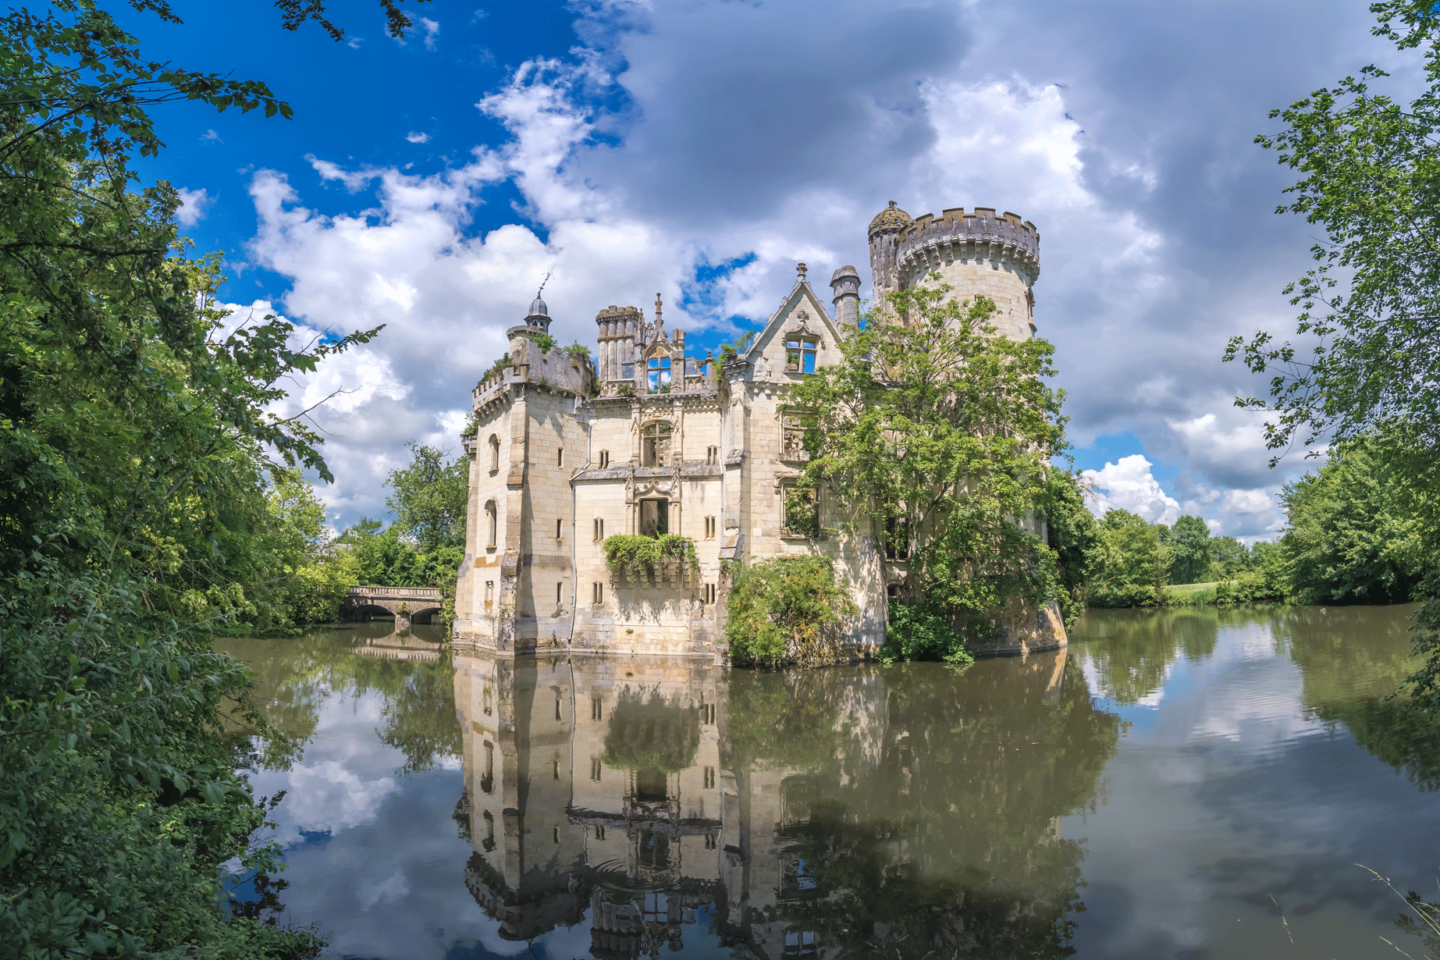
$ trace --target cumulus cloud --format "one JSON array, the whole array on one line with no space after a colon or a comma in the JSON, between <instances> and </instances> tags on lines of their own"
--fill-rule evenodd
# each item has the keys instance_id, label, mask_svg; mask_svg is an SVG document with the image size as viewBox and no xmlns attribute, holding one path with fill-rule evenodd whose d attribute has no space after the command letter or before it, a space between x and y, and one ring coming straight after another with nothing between
<instances>
[{"instance_id":1,"label":"cumulus cloud","mask_svg":"<svg viewBox=\"0 0 1440 960\"><path fill-rule=\"evenodd\" d=\"M1053 341L1076 442L1127 429L1178 474L1170 494L1155 485L1112 489L1108 503L1132 497L1157 519L1192 505L1229 532L1253 531L1268 509L1248 509L1277 491L1257 417L1231 407L1232 397L1263 390L1242 367L1218 363L1229 335L1290 322L1279 288L1305 265L1305 226L1269 216L1284 176L1251 141L1268 111L1365 59L1363 10L1299 25L1285 8L1183 8L1165 16L1111 3L1112 16L1065 8L1048 13L924 2L893 8L842 1L818 11L801 5L590 5L578 9L579 44L567 57L524 60L498 88L477 92L476 107L505 133L433 174L358 165L333 157L312 157L314 171L357 195L346 213L322 214L277 171L257 172L251 189L261 225L249 248L254 261L291 279L283 309L317 330L389 325L371 354L389 365L370 374L396 386L327 421L333 456L352 462L393 463L405 438L438 434L463 413L473 379L505 348L503 331L520 317L541 275L555 269L547 294L560 337L592 343L594 311L610 303L648 304L659 289L674 325L697 331L765 318L791 284L795 261L806 260L815 276L848 262L868 273L864 224L891 198L915 214L958 205L1014 209L1037 223L1043 235L1036 315L1041 334ZM377 504L375 468L330 491L334 504ZM509 223L477 234L474 212L503 195L514 207ZM1271 39L1300 30L1305 56L1277 55ZM1215 73L1210 35L1225 36L1231 69ZM994 56L1024 38L1025 57ZM428 45L440 25L421 19Z\"/></svg>"},{"instance_id":2,"label":"cumulus cloud","mask_svg":"<svg viewBox=\"0 0 1440 960\"><path fill-rule=\"evenodd\" d=\"M176 212L176 219L181 227L191 227L204 218L206 209L213 201L204 188L194 190L179 188L178 193L182 204Z\"/></svg>"},{"instance_id":3,"label":"cumulus cloud","mask_svg":"<svg viewBox=\"0 0 1440 960\"><path fill-rule=\"evenodd\" d=\"M1140 516L1151 523L1173 524L1182 514L1180 503L1165 492L1152 473L1152 464L1142 455L1137 454L1121 458L1115 463L1108 463L1100 470L1086 470L1083 475L1094 486L1095 494L1091 509L1098 517L1113 509L1124 509Z\"/></svg>"},{"instance_id":4,"label":"cumulus cloud","mask_svg":"<svg viewBox=\"0 0 1440 960\"><path fill-rule=\"evenodd\" d=\"M430 141L430 137L427 133L411 131L407 134L405 139L412 144L424 144Z\"/></svg>"}]
</instances>

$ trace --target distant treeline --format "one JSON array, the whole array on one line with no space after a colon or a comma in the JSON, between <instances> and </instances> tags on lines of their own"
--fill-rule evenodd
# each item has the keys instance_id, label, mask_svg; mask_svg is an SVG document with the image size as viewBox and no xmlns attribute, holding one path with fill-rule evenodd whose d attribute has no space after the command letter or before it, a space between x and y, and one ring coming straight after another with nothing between
<instances>
[{"instance_id":1,"label":"distant treeline","mask_svg":"<svg viewBox=\"0 0 1440 960\"><path fill-rule=\"evenodd\" d=\"M1289 601L1305 604L1389 603L1408 601L1423 574L1419 522L1403 513L1395 473L1375 444L1363 440L1335 450L1323 468L1282 489L1288 524L1276 542L1258 542L1249 546L1229 536L1212 537L1201 517L1183 516L1171 526L1150 523L1126 510L1111 510L1098 522L1102 549L1088 582L1088 604L1101 607L1136 607L1201 602ZM1215 583L1213 590L1175 591L1169 586Z\"/></svg>"}]
</instances>

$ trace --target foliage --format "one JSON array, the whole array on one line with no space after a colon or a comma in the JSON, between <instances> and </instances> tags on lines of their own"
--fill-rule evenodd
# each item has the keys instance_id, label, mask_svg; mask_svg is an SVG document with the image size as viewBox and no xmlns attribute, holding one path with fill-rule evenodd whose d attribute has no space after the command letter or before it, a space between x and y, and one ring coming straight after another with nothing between
<instances>
[{"instance_id":1,"label":"foliage","mask_svg":"<svg viewBox=\"0 0 1440 960\"><path fill-rule=\"evenodd\" d=\"M829 483L839 498L876 529L904 529L911 544L900 595L961 621L986 614L1017 596L1038 603L1056 598L1055 557L1027 521L1044 504L1049 460L1064 451L1060 393L1046 386L1053 348L1043 340L1015 341L994 332L995 303L983 297L962 304L951 297L948 285L922 285L888 295L888 309L868 315L862 328L849 331L840 345L843 360L796 385L794 414L806 424L807 480Z\"/></svg>"},{"instance_id":2,"label":"foliage","mask_svg":"<svg viewBox=\"0 0 1440 960\"><path fill-rule=\"evenodd\" d=\"M495 361L477 383L477 387L485 383L491 379L502 375L505 370L513 365L511 357L508 351Z\"/></svg>"},{"instance_id":3,"label":"foliage","mask_svg":"<svg viewBox=\"0 0 1440 960\"><path fill-rule=\"evenodd\" d=\"M391 472L385 484L392 492L386 503L396 514L395 526L401 535L413 539L422 553L442 547L464 547L465 523L469 492L469 458L463 455L450 460L440 450L412 440L407 446L412 454L411 464Z\"/></svg>"},{"instance_id":4,"label":"foliage","mask_svg":"<svg viewBox=\"0 0 1440 960\"><path fill-rule=\"evenodd\" d=\"M591 350L588 346L576 341L564 348L565 354L572 359L583 362L588 362L590 357Z\"/></svg>"},{"instance_id":5,"label":"foliage","mask_svg":"<svg viewBox=\"0 0 1440 960\"><path fill-rule=\"evenodd\" d=\"M878 658L887 663L898 661L939 660L956 665L973 663L974 658L967 648L964 635L953 627L948 617L926 608L922 605L892 602L889 607L885 642L878 653Z\"/></svg>"},{"instance_id":6,"label":"foliage","mask_svg":"<svg viewBox=\"0 0 1440 960\"><path fill-rule=\"evenodd\" d=\"M1110 509L1099 523L1104 550L1099 568L1090 586L1089 601L1093 607L1126 607L1163 605L1166 601L1164 590L1168 580L1172 559L1172 548L1161 541L1158 529L1137 515L1121 509Z\"/></svg>"},{"instance_id":7,"label":"foliage","mask_svg":"<svg viewBox=\"0 0 1440 960\"><path fill-rule=\"evenodd\" d=\"M750 330L740 335L733 341L729 343L721 343L720 348L722 365L738 360L739 354L749 349L750 345L758 334L758 331Z\"/></svg>"},{"instance_id":8,"label":"foliage","mask_svg":"<svg viewBox=\"0 0 1440 960\"><path fill-rule=\"evenodd\" d=\"M1202 518L1194 515L1187 515L1179 518L1162 538L1171 547L1172 557L1169 578L1170 583L1184 584L1200 582L1208 572L1211 560L1209 530Z\"/></svg>"},{"instance_id":9,"label":"foliage","mask_svg":"<svg viewBox=\"0 0 1440 960\"><path fill-rule=\"evenodd\" d=\"M617 394L622 397L634 397L636 393L634 382L628 381L621 381L617 388Z\"/></svg>"},{"instance_id":10,"label":"foliage","mask_svg":"<svg viewBox=\"0 0 1440 960\"><path fill-rule=\"evenodd\" d=\"M1047 475L1044 496L1041 505L1047 528L1048 547L1053 552L1056 583L1054 591L1067 630L1073 629L1086 605L1090 579L1095 575L1104 556L1104 542L1097 522L1085 504L1081 478L1076 474L1053 469Z\"/></svg>"},{"instance_id":11,"label":"foliage","mask_svg":"<svg viewBox=\"0 0 1440 960\"><path fill-rule=\"evenodd\" d=\"M1400 488L1406 478L1397 475L1381 447L1362 439L1336 448L1323 468L1285 487L1282 496L1288 515L1288 528L1280 542L1286 580L1295 599L1304 604L1397 602L1408 598L1422 571L1423 552L1419 521L1406 509Z\"/></svg>"},{"instance_id":12,"label":"foliage","mask_svg":"<svg viewBox=\"0 0 1440 960\"><path fill-rule=\"evenodd\" d=\"M549 334L541 333L536 336L534 341L542 354L548 353L556 346L557 342L555 338Z\"/></svg>"},{"instance_id":13,"label":"foliage","mask_svg":"<svg viewBox=\"0 0 1440 960\"><path fill-rule=\"evenodd\" d=\"M729 592L725 633L732 661L743 664L777 665L787 663L806 665L832 662L839 658L841 633L846 621L859 613L844 582L837 578L830 558L815 556L776 557L749 564L736 575Z\"/></svg>"},{"instance_id":14,"label":"foliage","mask_svg":"<svg viewBox=\"0 0 1440 960\"><path fill-rule=\"evenodd\" d=\"M607 537L602 544L607 566L614 575L623 575L638 583L642 581L651 586L655 584L655 568L668 560L688 567L687 572L698 572L699 562L693 539L676 534L663 534L657 537L620 534Z\"/></svg>"}]
</instances>

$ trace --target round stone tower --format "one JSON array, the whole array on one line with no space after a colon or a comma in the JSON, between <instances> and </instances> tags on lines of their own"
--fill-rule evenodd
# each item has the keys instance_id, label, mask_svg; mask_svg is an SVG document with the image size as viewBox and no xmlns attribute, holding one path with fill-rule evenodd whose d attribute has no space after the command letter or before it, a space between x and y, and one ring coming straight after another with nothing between
<instances>
[{"instance_id":1,"label":"round stone tower","mask_svg":"<svg viewBox=\"0 0 1440 960\"><path fill-rule=\"evenodd\" d=\"M998 332L1017 340L1029 338L1034 332L1032 287L1039 275L1039 235L1034 225L1013 213L996 214L994 208L978 208L967 214L962 208L946 209L938 216L926 214L913 220L893 203L870 224L869 236L877 301L883 293L921 283L934 271L940 274L941 282L952 287L954 296L963 301L982 294L995 302L999 311L993 319Z\"/></svg>"}]
</instances>

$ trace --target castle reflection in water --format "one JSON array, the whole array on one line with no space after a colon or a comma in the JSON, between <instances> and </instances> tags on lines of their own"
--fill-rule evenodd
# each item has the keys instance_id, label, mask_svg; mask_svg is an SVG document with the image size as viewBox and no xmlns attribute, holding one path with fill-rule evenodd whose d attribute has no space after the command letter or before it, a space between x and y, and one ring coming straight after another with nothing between
<instances>
[{"instance_id":1,"label":"castle reflection in water","mask_svg":"<svg viewBox=\"0 0 1440 960\"><path fill-rule=\"evenodd\" d=\"M834 958L896 944L896 953L1063 957L1069 954L1069 915L1079 908L1081 849L1061 836L1060 817L1093 803L1099 774L1118 742L1119 720L1093 706L1082 677L1063 651L1002 664L980 663L960 677L939 665L768 673L738 671L682 658L568 656L504 657L459 647L454 653L456 707L463 733L465 791L456 812L474 847L464 875L469 890L506 939L528 941L558 927L588 924L594 958L636 958L685 949L686 941L714 935L742 956Z\"/></svg>"}]
</instances>

